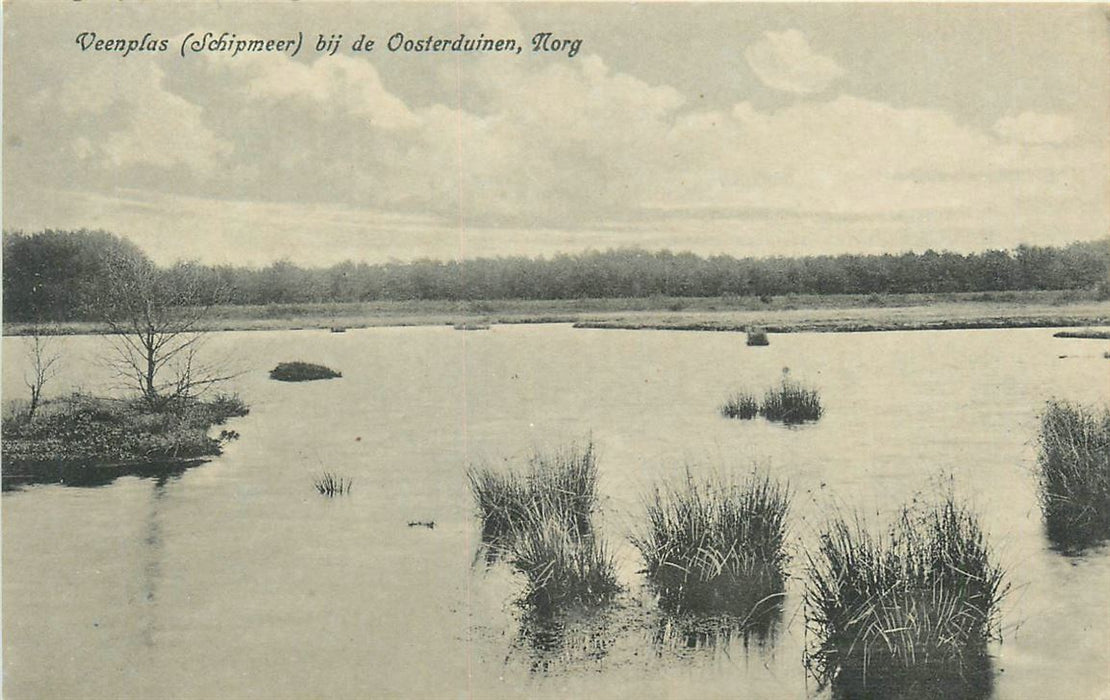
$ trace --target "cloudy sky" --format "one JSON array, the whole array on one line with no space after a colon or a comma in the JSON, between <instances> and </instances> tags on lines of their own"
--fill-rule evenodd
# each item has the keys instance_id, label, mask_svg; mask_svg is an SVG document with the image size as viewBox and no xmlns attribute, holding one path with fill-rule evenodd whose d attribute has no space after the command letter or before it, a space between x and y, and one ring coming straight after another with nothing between
<instances>
[{"instance_id":1,"label":"cloudy sky","mask_svg":"<svg viewBox=\"0 0 1110 700\"><path fill-rule=\"evenodd\" d=\"M161 263L182 258L261 265L284 257L303 264L529 254L625 246L750 255L987 248L1091 240L1110 232L1110 20L1102 6L707 4L506 5L305 3L40 3L4 2L3 219L4 230L90 227L131 237ZM527 43L537 31L583 40L577 56L523 50L519 55L390 53L383 44L396 31L414 37L487 34ZM184 36L207 31L276 38L305 32L301 55L178 55ZM166 54L83 52L75 39L83 31L105 38L167 38ZM317 34L343 33L342 50L330 57L311 51ZM379 42L372 53L357 55L345 50L363 32Z\"/></svg>"}]
</instances>

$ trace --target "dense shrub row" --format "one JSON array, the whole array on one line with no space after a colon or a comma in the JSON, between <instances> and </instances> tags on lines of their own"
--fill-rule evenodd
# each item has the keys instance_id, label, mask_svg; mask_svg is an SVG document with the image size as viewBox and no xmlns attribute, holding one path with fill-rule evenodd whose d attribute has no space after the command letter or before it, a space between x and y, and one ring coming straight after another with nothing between
<instances>
[{"instance_id":1,"label":"dense shrub row","mask_svg":"<svg viewBox=\"0 0 1110 700\"><path fill-rule=\"evenodd\" d=\"M863 294L964 292L1052 289L1102 289L1110 292L1110 239L1058 247L1020 246L1013 251L995 250L965 254L929 250L922 253L755 258L623 249L557 255L550 258L515 257L458 261L420 260L379 264L345 262L326 268L302 268L285 260L263 268L182 264L162 270L172 283L174 275L202 279L211 303L262 304L391 300L562 299L666 296L670 297L769 296L788 294ZM105 232L45 231L33 234L9 233L4 235L4 321L73 320L98 317L94 302L102 296L104 280L102 257L109 250L135 257L146 257L133 244Z\"/></svg>"}]
</instances>

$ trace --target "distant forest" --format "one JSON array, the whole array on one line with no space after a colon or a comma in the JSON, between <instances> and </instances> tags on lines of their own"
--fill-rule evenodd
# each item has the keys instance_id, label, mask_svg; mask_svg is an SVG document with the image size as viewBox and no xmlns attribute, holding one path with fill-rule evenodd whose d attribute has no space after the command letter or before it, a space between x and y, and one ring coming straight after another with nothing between
<instances>
[{"instance_id":1,"label":"distant forest","mask_svg":"<svg viewBox=\"0 0 1110 700\"><path fill-rule=\"evenodd\" d=\"M377 264L345 262L325 268L303 268L285 260L260 268L185 262L157 269L170 287L176 279L199 280L197 302L241 305L392 300L455 300L753 296L766 297L789 294L878 294L1083 289L1110 290L1110 242L1110 238L1058 247L1025 246L966 254L928 250L922 253L753 258L625 249L564 254L547 257L504 257L442 262L428 259ZM45 231L34 233L5 233L3 241L3 317L5 321L53 321L97 318L97 300L105 298L111 281L106 260L118 255L150 263L144 252L130 242L104 231Z\"/></svg>"}]
</instances>

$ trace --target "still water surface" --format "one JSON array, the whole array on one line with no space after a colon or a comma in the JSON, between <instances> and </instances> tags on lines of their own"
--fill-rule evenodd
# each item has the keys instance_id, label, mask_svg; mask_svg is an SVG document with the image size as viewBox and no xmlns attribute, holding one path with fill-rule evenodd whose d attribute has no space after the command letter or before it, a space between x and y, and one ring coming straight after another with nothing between
<instances>
[{"instance_id":1,"label":"still water surface","mask_svg":"<svg viewBox=\"0 0 1110 700\"><path fill-rule=\"evenodd\" d=\"M252 409L230 425L242 435L216 460L167 479L126 477L98 489L40 485L3 493L3 672L7 698L720 697L792 698L823 697L803 670L802 554L831 508L857 508L877 519L947 480L976 507L1014 586L1003 611L1004 643L992 646L995 699L1110 696L1110 550L1070 558L1053 551L1043 533L1033 475L1037 413L1050 396L1095 403L1110 400L1110 364L1097 341L1053 339L1048 329L774 336L768 348L747 348L738 334L583 330L554 326L499 326L478 333L435 328L223 333L210 339L210 352L232 355L245 371L234 386ZM657 480L713 470L745 472L757 464L789 480L794 489L792 577L780 622L768 640L693 634L659 615L640 583L640 560L625 536L641 521L641 498ZM534 450L592 438L599 453L602 530L616 551L625 592L614 607L554 632L539 632L522 622L521 583L502 564L487 568L478 555L478 528L464 476L467 463L523 460ZM827 411L819 423L798 428L719 418L716 408L731 389L761 389L779 380L784 370L820 387ZM108 383L96 361L102 338L64 338L65 368L52 390L102 390ZM270 381L266 371L280 361L296 359L326 364L344 372L339 380L297 384ZM24 339L4 338L3 385L8 399L22 388ZM326 469L354 478L352 494L331 500L316 495L311 478ZM435 529L407 526L410 521L436 521Z\"/></svg>"}]
</instances>

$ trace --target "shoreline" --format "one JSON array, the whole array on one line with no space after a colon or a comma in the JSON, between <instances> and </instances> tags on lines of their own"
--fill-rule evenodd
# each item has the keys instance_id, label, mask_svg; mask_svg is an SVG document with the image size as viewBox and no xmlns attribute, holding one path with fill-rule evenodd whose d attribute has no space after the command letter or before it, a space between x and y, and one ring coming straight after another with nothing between
<instances>
[{"instance_id":1,"label":"shoreline","mask_svg":"<svg viewBox=\"0 0 1110 700\"><path fill-rule=\"evenodd\" d=\"M463 329L482 326L551 323L573 324L577 328L601 329L739 332L755 326L772 333L813 332L857 332L1010 328L1073 328L1110 326L1110 301L1072 292L1014 292L1008 293L881 295L785 296L766 301L748 297L697 298L677 297L554 300L432 301L366 302L215 307L198 331L331 330L337 332L374 327L453 326ZM90 321L44 323L38 330L44 335L102 335L108 330L104 324ZM3 326L4 336L32 335L33 324L8 323Z\"/></svg>"},{"instance_id":2,"label":"shoreline","mask_svg":"<svg viewBox=\"0 0 1110 700\"><path fill-rule=\"evenodd\" d=\"M767 324L756 326L768 334L806 333L840 333L1006 329L1037 328L1071 328L1110 325L1110 317L1050 318L986 318L982 319L879 323L861 322L802 322L784 325ZM574 324L574 328L612 330L661 330L665 331L746 332L749 326L732 323L699 322L693 323L638 323L631 321L582 321ZM1091 334L1078 333L1074 335L1059 335L1056 337L1102 337Z\"/></svg>"}]
</instances>

